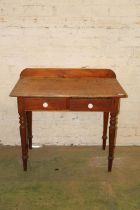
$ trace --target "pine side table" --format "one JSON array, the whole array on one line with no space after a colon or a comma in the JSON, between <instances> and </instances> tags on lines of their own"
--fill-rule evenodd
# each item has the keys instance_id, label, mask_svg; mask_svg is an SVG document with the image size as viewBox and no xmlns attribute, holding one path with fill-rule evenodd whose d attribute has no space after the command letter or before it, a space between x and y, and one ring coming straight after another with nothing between
<instances>
[{"instance_id":1,"label":"pine side table","mask_svg":"<svg viewBox=\"0 0 140 210\"><path fill-rule=\"evenodd\" d=\"M106 146L107 132L109 113L110 114L109 137L109 144L108 167L108 171L110 172L112 168L114 153L116 133L116 120L119 110L120 98L128 97L126 93L117 81L115 73L111 70L107 69L71 69L33 68L24 69L21 73L19 80L10 94L13 97L17 97L19 118L20 120L20 131L22 152L23 168L25 172L27 170L28 148L32 150L32 111L73 111L96 112L103 112L103 137L102 135L103 143L103 150Z\"/></svg>"}]
</instances>

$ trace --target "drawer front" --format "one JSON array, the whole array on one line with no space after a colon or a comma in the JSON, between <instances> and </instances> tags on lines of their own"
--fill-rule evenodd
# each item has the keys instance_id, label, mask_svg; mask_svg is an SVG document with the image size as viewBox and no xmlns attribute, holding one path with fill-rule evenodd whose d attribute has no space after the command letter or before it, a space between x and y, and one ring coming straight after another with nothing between
<instances>
[{"instance_id":1,"label":"drawer front","mask_svg":"<svg viewBox=\"0 0 140 210\"><path fill-rule=\"evenodd\" d=\"M66 110L66 99L64 98L25 98L24 101L25 110L30 111L28 110L37 111L47 111L52 110L57 111L62 110Z\"/></svg>"},{"instance_id":2,"label":"drawer front","mask_svg":"<svg viewBox=\"0 0 140 210\"><path fill-rule=\"evenodd\" d=\"M70 102L70 110L77 111L106 111L108 112L113 110L112 100L110 99L71 99Z\"/></svg>"}]
</instances>

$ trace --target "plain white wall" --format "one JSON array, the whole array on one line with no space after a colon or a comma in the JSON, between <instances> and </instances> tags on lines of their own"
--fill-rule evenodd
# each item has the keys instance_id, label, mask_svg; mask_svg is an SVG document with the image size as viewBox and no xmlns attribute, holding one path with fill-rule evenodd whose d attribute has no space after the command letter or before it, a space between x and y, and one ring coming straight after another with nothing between
<instances>
[{"instance_id":1,"label":"plain white wall","mask_svg":"<svg viewBox=\"0 0 140 210\"><path fill-rule=\"evenodd\" d=\"M20 144L18 125L18 118L16 102L16 98L10 98L9 94L16 82L22 69L29 67L59 67L110 68L115 70L118 79L129 95L129 99L122 99L121 106L121 110L118 122L118 128L117 145L140 145L140 110L139 106L140 102L140 96L139 92L140 88L140 0L134 0L60 0L0 0L0 140L2 144L9 144L11 145ZM34 113L33 118L34 144L51 144L66 145L75 144L90 145L101 144L102 128L102 113L77 113L54 112L50 113Z\"/></svg>"}]
</instances>

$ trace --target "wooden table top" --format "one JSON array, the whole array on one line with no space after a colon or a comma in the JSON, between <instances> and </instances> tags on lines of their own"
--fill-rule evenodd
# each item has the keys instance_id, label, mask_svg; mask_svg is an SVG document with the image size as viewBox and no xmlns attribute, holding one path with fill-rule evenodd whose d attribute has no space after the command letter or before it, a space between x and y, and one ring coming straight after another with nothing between
<instances>
[{"instance_id":1,"label":"wooden table top","mask_svg":"<svg viewBox=\"0 0 140 210\"><path fill-rule=\"evenodd\" d=\"M106 98L111 97L124 98L128 96L119 83L116 78L91 78L93 77L87 78L67 78L55 77L51 78L47 77L41 77L35 76L37 77L28 76L30 77L21 77L18 81L11 93L10 96L15 97L21 97L19 96L26 97L72 97L99 98L101 97Z\"/></svg>"}]
</instances>

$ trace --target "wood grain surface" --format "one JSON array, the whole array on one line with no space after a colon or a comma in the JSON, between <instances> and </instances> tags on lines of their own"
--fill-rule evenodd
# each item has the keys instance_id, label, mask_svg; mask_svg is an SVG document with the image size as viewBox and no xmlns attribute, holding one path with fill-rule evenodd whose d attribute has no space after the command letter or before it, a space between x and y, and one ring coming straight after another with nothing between
<instances>
[{"instance_id":1,"label":"wood grain surface","mask_svg":"<svg viewBox=\"0 0 140 210\"><path fill-rule=\"evenodd\" d=\"M92 77L86 78L74 78L50 77L52 78L38 76L40 77L21 77L12 91L10 95L11 96L17 97L21 96L26 97L90 97L94 98L103 97L112 97L123 98L128 96L115 78L96 78Z\"/></svg>"}]
</instances>

